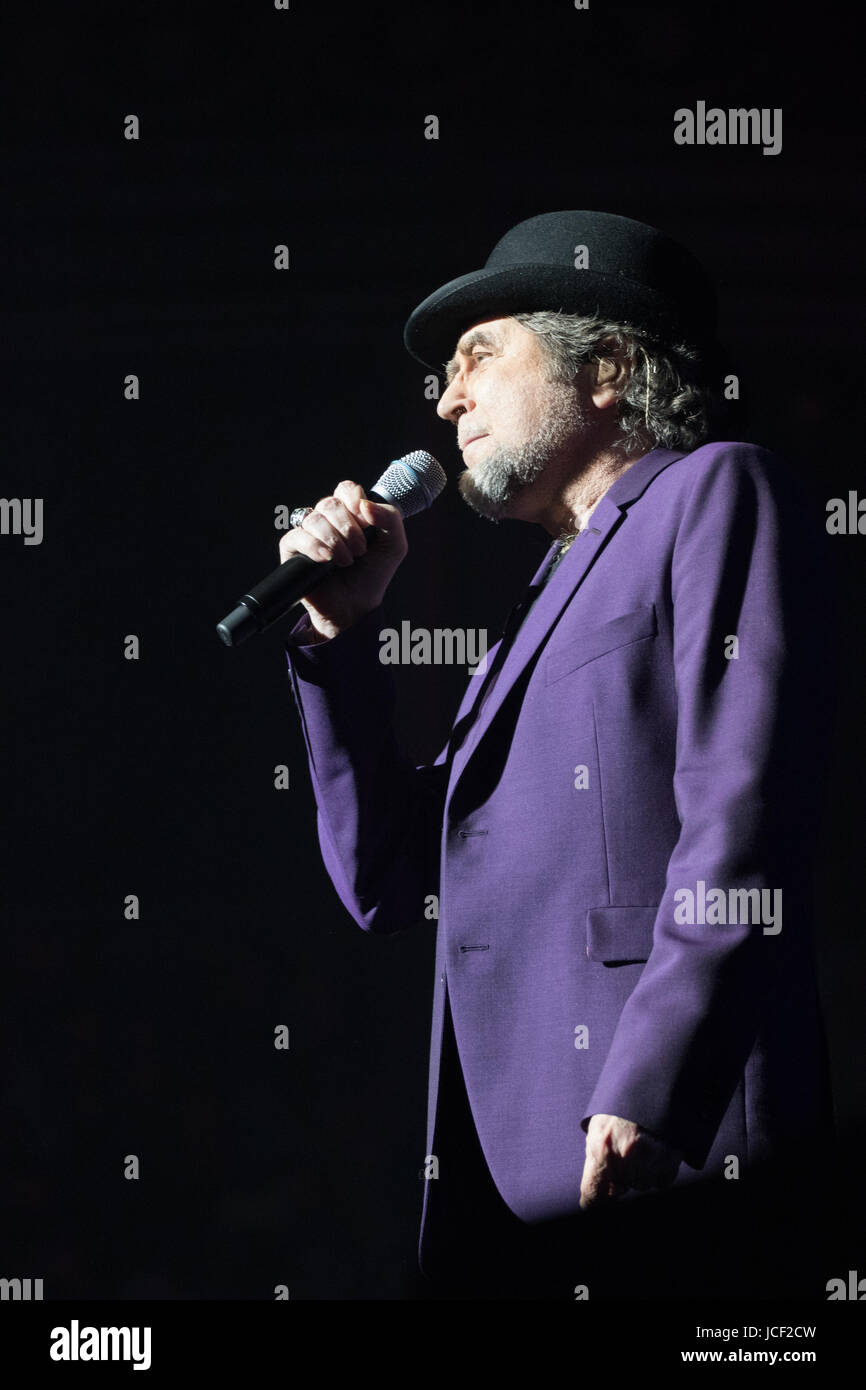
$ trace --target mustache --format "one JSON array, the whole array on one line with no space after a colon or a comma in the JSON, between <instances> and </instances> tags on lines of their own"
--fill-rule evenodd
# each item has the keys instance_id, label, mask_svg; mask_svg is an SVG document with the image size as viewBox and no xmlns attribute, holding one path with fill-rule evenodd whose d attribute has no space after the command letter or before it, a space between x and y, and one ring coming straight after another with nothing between
<instances>
[{"instance_id":1,"label":"mustache","mask_svg":"<svg viewBox=\"0 0 866 1390\"><path fill-rule=\"evenodd\" d=\"M477 426L473 426L471 430L467 429L462 438L458 429L458 448L462 449L467 442L478 436L489 434L488 429L482 429Z\"/></svg>"}]
</instances>

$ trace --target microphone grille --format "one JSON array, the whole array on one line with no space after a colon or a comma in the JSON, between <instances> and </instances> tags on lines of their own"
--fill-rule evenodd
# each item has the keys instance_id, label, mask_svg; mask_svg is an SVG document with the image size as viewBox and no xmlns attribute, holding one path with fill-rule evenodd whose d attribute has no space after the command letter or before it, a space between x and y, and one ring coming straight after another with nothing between
<instances>
[{"instance_id":1,"label":"microphone grille","mask_svg":"<svg viewBox=\"0 0 866 1390\"><path fill-rule=\"evenodd\" d=\"M391 462L374 487L375 492L398 508L404 520L430 506L446 485L447 475L437 459L424 450L417 450Z\"/></svg>"}]
</instances>

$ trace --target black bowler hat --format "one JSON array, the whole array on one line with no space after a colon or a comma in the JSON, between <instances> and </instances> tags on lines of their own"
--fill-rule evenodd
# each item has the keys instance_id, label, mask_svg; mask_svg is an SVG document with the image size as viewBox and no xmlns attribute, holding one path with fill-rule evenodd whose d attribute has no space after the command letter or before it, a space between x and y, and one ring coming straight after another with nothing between
<instances>
[{"instance_id":1,"label":"black bowler hat","mask_svg":"<svg viewBox=\"0 0 866 1390\"><path fill-rule=\"evenodd\" d=\"M452 355L459 337L470 325L483 319L544 310L600 315L622 321L671 341L684 341L709 354L715 349L716 311L715 290L709 276L691 252L655 227L620 215L589 211L558 211L535 216L516 225L500 239L488 257L485 267L448 282L415 307L404 328L404 343L410 353L437 373ZM586 246L585 267L575 268L577 248Z\"/></svg>"}]
</instances>

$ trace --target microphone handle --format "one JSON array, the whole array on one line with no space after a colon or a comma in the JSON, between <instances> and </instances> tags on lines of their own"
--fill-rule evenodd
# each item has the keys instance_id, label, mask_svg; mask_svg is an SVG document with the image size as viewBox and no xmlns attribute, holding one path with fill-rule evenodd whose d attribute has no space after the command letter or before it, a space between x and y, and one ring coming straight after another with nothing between
<instances>
[{"instance_id":1,"label":"microphone handle","mask_svg":"<svg viewBox=\"0 0 866 1390\"><path fill-rule=\"evenodd\" d=\"M290 557L275 569L263 580L242 595L236 606L217 626L217 632L226 646L236 646L255 633L263 631L280 619L335 568L340 568L334 560L316 561L303 554L297 554ZM374 502L390 503L394 500L371 489L365 495ZM361 526L365 530L376 530L371 526Z\"/></svg>"}]
</instances>

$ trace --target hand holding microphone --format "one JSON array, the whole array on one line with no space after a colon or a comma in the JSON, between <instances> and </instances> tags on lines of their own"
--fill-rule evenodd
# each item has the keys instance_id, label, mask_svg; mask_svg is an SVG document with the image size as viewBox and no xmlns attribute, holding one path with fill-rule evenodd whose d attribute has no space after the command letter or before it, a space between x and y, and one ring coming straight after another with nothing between
<instances>
[{"instance_id":1,"label":"hand holding microphone","mask_svg":"<svg viewBox=\"0 0 866 1390\"><path fill-rule=\"evenodd\" d=\"M236 606L217 626L217 632L227 646L235 646L287 614L296 603L302 602L321 640L328 640L378 606L392 577L408 550L402 521L429 506L446 485L446 474L436 459L424 451L415 451L390 464L367 497L358 483L342 481L331 496L325 497L280 542L281 565L243 595ZM306 597L315 587L315 603Z\"/></svg>"},{"instance_id":2,"label":"hand holding microphone","mask_svg":"<svg viewBox=\"0 0 866 1390\"><path fill-rule=\"evenodd\" d=\"M408 548L402 516L397 506L368 500L362 486L345 480L335 488L333 495L321 499L298 527L286 533L279 542L279 554L283 563L293 555L302 554L317 562L334 561L336 568L317 584L312 592L315 598L304 597L300 600L309 615L311 624L322 638L332 638L378 606L393 575L406 555ZM364 527L375 527L375 531L365 533Z\"/></svg>"}]
</instances>

